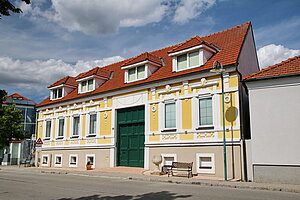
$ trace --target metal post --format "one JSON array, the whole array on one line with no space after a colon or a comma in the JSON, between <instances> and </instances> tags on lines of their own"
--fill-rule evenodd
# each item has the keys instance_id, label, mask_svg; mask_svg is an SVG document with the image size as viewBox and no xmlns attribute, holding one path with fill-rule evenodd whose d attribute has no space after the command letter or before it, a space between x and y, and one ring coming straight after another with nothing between
<instances>
[{"instance_id":1,"label":"metal post","mask_svg":"<svg viewBox=\"0 0 300 200\"><path fill-rule=\"evenodd\" d=\"M225 121L225 114L224 97L224 83L223 72L220 73L221 77L222 91L222 112L223 128L223 152L224 156L223 154L224 164L224 180L227 181L227 166L226 149L226 138Z\"/></svg>"}]
</instances>

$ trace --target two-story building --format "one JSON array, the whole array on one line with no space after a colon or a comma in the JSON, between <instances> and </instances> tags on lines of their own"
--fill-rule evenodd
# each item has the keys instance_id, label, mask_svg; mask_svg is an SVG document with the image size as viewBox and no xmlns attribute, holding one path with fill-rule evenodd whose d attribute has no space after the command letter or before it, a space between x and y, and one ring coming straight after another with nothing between
<instances>
[{"instance_id":1,"label":"two-story building","mask_svg":"<svg viewBox=\"0 0 300 200\"><path fill-rule=\"evenodd\" d=\"M221 80L220 75L210 72L214 61L219 61L225 68L224 78L227 154L227 169L229 178L243 179L245 172L245 140L249 135L247 99L243 86L240 81L242 77L259 70L251 23L249 22L226 30L203 37L195 36L179 44L151 52L146 52L129 59L103 67L96 67L75 77L67 76L49 86L50 96L38 105L38 137L42 138L44 143L40 155L40 165L47 167L73 167L84 168L87 162L91 163L94 168L102 168L120 166L140 167L152 170L154 166L151 160L154 155L162 155L164 164L168 164L173 161L194 162L193 172L202 175L223 178L223 138Z\"/></svg>"}]
</instances>

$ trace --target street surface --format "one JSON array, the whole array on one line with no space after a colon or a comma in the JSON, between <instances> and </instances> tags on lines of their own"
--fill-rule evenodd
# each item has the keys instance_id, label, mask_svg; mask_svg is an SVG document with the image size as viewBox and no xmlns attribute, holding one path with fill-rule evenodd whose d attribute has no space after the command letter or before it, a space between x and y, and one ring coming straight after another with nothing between
<instances>
[{"instance_id":1,"label":"street surface","mask_svg":"<svg viewBox=\"0 0 300 200\"><path fill-rule=\"evenodd\" d=\"M246 199L253 200L300 200L300 193L292 193L271 191L251 190L228 188L223 187L177 184L153 182L128 180L123 178L80 175L43 173L21 169L14 170L0 170L0 200L28 200L26 199L34 200L50 199L61 200L85 200L89 199L96 200L148 200L152 199L165 200L177 200L184 199L188 200L192 199L197 200L211 200L215 199L222 200L242 200Z\"/></svg>"}]
</instances>

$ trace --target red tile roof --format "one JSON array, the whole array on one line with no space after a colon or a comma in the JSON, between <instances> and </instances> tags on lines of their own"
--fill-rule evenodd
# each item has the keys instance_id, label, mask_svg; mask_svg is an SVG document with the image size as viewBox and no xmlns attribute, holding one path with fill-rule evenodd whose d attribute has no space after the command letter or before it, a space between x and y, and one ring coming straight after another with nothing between
<instances>
[{"instance_id":1,"label":"red tile roof","mask_svg":"<svg viewBox=\"0 0 300 200\"><path fill-rule=\"evenodd\" d=\"M25 97L20 95L21 94L15 93L11 95L6 98L11 99L14 97L20 97L25 100L29 100L29 99Z\"/></svg>"},{"instance_id":2,"label":"red tile roof","mask_svg":"<svg viewBox=\"0 0 300 200\"><path fill-rule=\"evenodd\" d=\"M123 66L121 67L141 62L146 60L151 61L153 62L161 65L162 63L160 58L150 53L146 52L143 53L137 56L132 58L133 59L128 59L128 62L126 62L120 66Z\"/></svg>"},{"instance_id":3,"label":"red tile roof","mask_svg":"<svg viewBox=\"0 0 300 200\"><path fill-rule=\"evenodd\" d=\"M170 53L177 52L181 50L182 50L196 46L200 45L201 44L205 44L209 46L210 46L209 44L198 36L195 36L191 38L180 44L171 50L167 52Z\"/></svg>"},{"instance_id":4,"label":"red tile roof","mask_svg":"<svg viewBox=\"0 0 300 200\"><path fill-rule=\"evenodd\" d=\"M163 58L165 65L159 68L149 77L147 79L129 83L124 83L124 72L121 68L124 64L130 62L133 58L132 58L100 68L114 72L114 76L110 79L105 82L99 87L95 90L91 92L82 94L78 94L78 88L73 91L67 95L63 98L58 100L51 101L49 97L40 103L38 106L42 106L76 98L83 97L87 95L97 94L134 85L138 85L143 83L147 83L167 78L174 77L181 75L199 71L207 70L212 68L212 63L217 60L225 66L237 63L242 46L248 30L252 23L248 22L238 26L216 33L206 36L197 38L203 41L205 41L209 44L213 44L218 47L221 51L218 52L202 66L195 68L187 70L174 73L172 70L172 57L168 56L168 52L181 45L179 44L158 50L148 53L155 56L158 58ZM100 69L97 67L87 72L81 74L86 74L93 70ZM76 79L82 75L80 74Z\"/></svg>"},{"instance_id":5,"label":"red tile roof","mask_svg":"<svg viewBox=\"0 0 300 200\"><path fill-rule=\"evenodd\" d=\"M82 73L75 77L76 80L80 79L94 75L96 75L104 78L107 79L109 78L111 71L107 69L98 67L94 68L90 70L87 72Z\"/></svg>"},{"instance_id":6,"label":"red tile roof","mask_svg":"<svg viewBox=\"0 0 300 200\"><path fill-rule=\"evenodd\" d=\"M74 77L68 76L67 76L63 78L54 83L47 87L49 88L56 87L54 86L62 85L63 84L72 86L77 87L77 83Z\"/></svg>"},{"instance_id":7,"label":"red tile roof","mask_svg":"<svg viewBox=\"0 0 300 200\"><path fill-rule=\"evenodd\" d=\"M300 55L294 57L277 64L273 65L254 73L249 75L243 78L245 79L242 80L252 80L270 78L272 77L285 76L297 74L300 74Z\"/></svg>"}]
</instances>

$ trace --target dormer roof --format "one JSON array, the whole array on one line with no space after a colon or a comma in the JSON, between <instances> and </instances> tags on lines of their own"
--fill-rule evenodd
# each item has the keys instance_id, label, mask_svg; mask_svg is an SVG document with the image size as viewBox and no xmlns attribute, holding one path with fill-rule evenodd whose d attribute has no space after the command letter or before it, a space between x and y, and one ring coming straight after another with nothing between
<instances>
[{"instance_id":1,"label":"dormer roof","mask_svg":"<svg viewBox=\"0 0 300 200\"><path fill-rule=\"evenodd\" d=\"M65 85L73 87L77 87L77 83L74 77L68 76L66 76L59 80L49 86L48 87L48 88L52 88L60 85Z\"/></svg>"},{"instance_id":2,"label":"dormer roof","mask_svg":"<svg viewBox=\"0 0 300 200\"><path fill-rule=\"evenodd\" d=\"M199 37L199 36L195 36L187 40L179 45L175 47L169 51L168 50L169 55L171 53L173 53L183 50L197 46L203 44L208 45L206 46L211 47L211 45L202 38Z\"/></svg>"},{"instance_id":3,"label":"dormer roof","mask_svg":"<svg viewBox=\"0 0 300 200\"><path fill-rule=\"evenodd\" d=\"M120 66L122 67L138 63L144 61L150 61L157 64L162 65L162 63L161 59L157 56L156 56L153 54L146 52L143 53L137 56L130 59L127 59L129 60Z\"/></svg>"},{"instance_id":4,"label":"dormer roof","mask_svg":"<svg viewBox=\"0 0 300 200\"><path fill-rule=\"evenodd\" d=\"M82 73L75 77L75 78L77 81L81 79L89 77L95 75L93 76L97 76L104 79L108 79L110 76L111 71L110 70L99 67L96 67L92 69L87 72Z\"/></svg>"}]
</instances>

